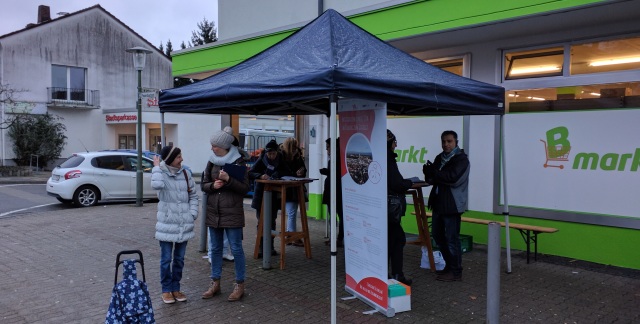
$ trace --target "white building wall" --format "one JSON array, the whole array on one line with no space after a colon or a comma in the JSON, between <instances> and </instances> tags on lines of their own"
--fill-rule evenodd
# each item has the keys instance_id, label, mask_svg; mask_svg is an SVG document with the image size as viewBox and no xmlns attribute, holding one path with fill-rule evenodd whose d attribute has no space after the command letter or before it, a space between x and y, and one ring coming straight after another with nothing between
<instances>
[{"instance_id":1,"label":"white building wall","mask_svg":"<svg viewBox=\"0 0 640 324\"><path fill-rule=\"evenodd\" d=\"M409 1L405 0L386 1L382 0L274 0L266 1L244 0L218 0L218 36L220 41L255 34L263 34L271 30L278 30L288 26L301 26L318 17L320 5L323 11L330 8L343 14L360 12L388 6Z\"/></svg>"}]
</instances>

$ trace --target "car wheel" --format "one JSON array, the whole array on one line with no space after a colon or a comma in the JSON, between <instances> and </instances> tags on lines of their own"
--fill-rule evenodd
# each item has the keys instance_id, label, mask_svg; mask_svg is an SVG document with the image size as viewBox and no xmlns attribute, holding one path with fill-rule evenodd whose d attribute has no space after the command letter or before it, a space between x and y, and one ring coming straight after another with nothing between
<instances>
[{"instance_id":1,"label":"car wheel","mask_svg":"<svg viewBox=\"0 0 640 324\"><path fill-rule=\"evenodd\" d=\"M65 199L58 197L56 197L57 200L62 203L66 205L70 205L74 202L71 200Z\"/></svg>"},{"instance_id":2,"label":"car wheel","mask_svg":"<svg viewBox=\"0 0 640 324\"><path fill-rule=\"evenodd\" d=\"M79 187L74 194L73 199L74 204L78 207L88 207L96 205L98 201L99 193L97 188L89 185Z\"/></svg>"}]
</instances>

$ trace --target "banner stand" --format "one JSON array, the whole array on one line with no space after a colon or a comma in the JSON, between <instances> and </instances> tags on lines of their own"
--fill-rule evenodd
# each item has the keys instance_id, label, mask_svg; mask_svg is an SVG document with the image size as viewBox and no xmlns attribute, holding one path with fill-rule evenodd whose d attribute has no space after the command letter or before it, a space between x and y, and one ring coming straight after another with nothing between
<instances>
[{"instance_id":1,"label":"banner stand","mask_svg":"<svg viewBox=\"0 0 640 324\"><path fill-rule=\"evenodd\" d=\"M357 293L356 291L345 285L345 290L360 300L373 308L377 311L383 314L388 317L394 317L395 315L395 309L391 307L392 308L385 308L379 305L362 295Z\"/></svg>"}]
</instances>

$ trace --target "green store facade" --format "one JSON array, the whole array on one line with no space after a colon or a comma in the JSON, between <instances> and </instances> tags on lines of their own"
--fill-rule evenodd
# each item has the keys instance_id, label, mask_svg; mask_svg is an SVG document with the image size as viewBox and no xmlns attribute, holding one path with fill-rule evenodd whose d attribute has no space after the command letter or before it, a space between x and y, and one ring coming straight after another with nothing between
<instances>
[{"instance_id":1,"label":"green store facade","mask_svg":"<svg viewBox=\"0 0 640 324\"><path fill-rule=\"evenodd\" d=\"M640 1L561 0L483 1L470 0L362 1L282 1L267 5L260 2L219 0L220 41L214 43L173 52L173 75L201 79L233 66L285 38L326 9L333 8L370 33L417 58L456 74L505 87L506 114L503 121L499 116L459 117L389 118L388 124L406 144L399 152L421 149L429 152L431 161L439 151L439 135L444 129L433 125L449 125L460 133L464 149L469 153L472 169L469 210L463 216L502 221L504 191L501 168L506 171L510 222L557 228L559 232L539 235L538 249L541 253L640 270L640 200L637 196L637 185L640 181L640 129L635 125L640 119L640 8ZM310 177L321 178L313 172L326 164L323 134L327 134L328 123L323 115L300 118L298 134L308 153ZM321 203L322 181L317 181L309 189L308 215L322 220L327 216ZM461 232L473 236L474 243L487 244L487 225L463 223ZM407 176L419 176L419 164L400 160L401 171ZM224 38L223 28L237 30L255 20L252 32ZM518 230L510 232L512 250L527 250ZM409 210L403 221L406 231L416 233L416 227ZM231 21L250 7L254 7L243 21ZM296 11L305 20L301 22L291 18ZM262 28L258 18L269 22Z\"/></svg>"}]
</instances>

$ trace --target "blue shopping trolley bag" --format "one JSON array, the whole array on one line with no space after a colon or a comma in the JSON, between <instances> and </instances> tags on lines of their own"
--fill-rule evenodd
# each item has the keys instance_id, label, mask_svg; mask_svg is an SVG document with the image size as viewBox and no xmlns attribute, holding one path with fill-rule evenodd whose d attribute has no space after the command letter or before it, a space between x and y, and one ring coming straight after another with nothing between
<instances>
[{"instance_id":1,"label":"blue shopping trolley bag","mask_svg":"<svg viewBox=\"0 0 640 324\"><path fill-rule=\"evenodd\" d=\"M123 251L118 254L116 262L116 272L114 282L114 286L108 311L106 317L105 324L136 323L155 323L152 304L146 283L142 253L136 249L132 251ZM131 254L137 253L140 259L119 260L122 254ZM142 281L137 279L136 263L139 262L144 276ZM118 269L120 264L123 264L123 273L121 282L117 283Z\"/></svg>"}]
</instances>

